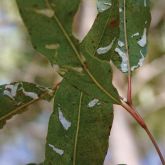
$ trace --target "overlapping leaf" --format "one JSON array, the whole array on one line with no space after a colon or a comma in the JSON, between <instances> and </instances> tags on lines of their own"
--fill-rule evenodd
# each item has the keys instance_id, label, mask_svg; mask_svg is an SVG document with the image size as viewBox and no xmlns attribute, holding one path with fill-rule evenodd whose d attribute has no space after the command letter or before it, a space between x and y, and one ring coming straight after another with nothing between
<instances>
[{"instance_id":1,"label":"overlapping leaf","mask_svg":"<svg viewBox=\"0 0 165 165\"><path fill-rule=\"evenodd\" d=\"M111 68L108 62L103 62L98 60L90 54L91 52L85 49L80 51L78 46L80 46L73 38L71 28L73 17L78 7L79 2L80 1L76 0L71 3L69 1L63 0L59 1L55 0L46 1L42 0L39 1L35 0L31 1L17 0L19 8L25 23L31 35L32 42L34 46L39 51L45 55L49 59L51 63L57 63L63 71L68 72L64 75L66 76L68 81L72 82L73 85L80 89L83 89L85 93L99 97L101 99L106 97L106 100L117 103L120 103L118 95L116 91L112 85L112 73ZM112 15L113 11L111 8L107 8L107 15L105 18L102 14L102 21L104 22L109 21ZM75 77L79 78L79 83L74 83L73 81ZM90 87L92 85L93 93L89 91ZM84 89L84 86L87 81L88 87ZM113 39L116 34L116 31L111 36ZM47 46L50 48L56 48L58 49L49 50ZM113 6L115 6L115 1L113 1ZM100 40L102 40L102 36L99 36ZM79 73L79 70L82 70L82 73ZM86 45L87 40L83 43ZM74 72L70 71L74 69ZM58 44L58 48L56 47ZM83 81L85 78L85 82ZM98 40L98 38L95 39Z\"/></svg>"},{"instance_id":2,"label":"overlapping leaf","mask_svg":"<svg viewBox=\"0 0 165 165\"><path fill-rule=\"evenodd\" d=\"M34 84L25 82L16 82L14 83L2 85L0 87L0 127L2 127L6 121L6 120L10 118L14 115L20 112L20 110L21 110L29 105L36 100L41 99L49 99L50 95L49 95L51 91L47 88Z\"/></svg>"},{"instance_id":3,"label":"overlapping leaf","mask_svg":"<svg viewBox=\"0 0 165 165\"><path fill-rule=\"evenodd\" d=\"M132 71L137 68L143 65L144 57L146 56L147 48L147 33L149 28L150 22L150 15L149 0L121 0L119 1L120 5L120 9L119 7L120 15L120 37L118 41L118 45L115 50L116 54L116 55L120 56L121 60L120 66L119 66L122 72L128 72L128 68Z\"/></svg>"},{"instance_id":4,"label":"overlapping leaf","mask_svg":"<svg viewBox=\"0 0 165 165\"><path fill-rule=\"evenodd\" d=\"M81 47L82 51L86 51L93 56L97 56L98 58L103 59L110 61L111 58L114 57L114 51L116 47L119 35L119 10L118 12L119 5L118 1L108 0L97 0L97 4L98 12L99 12L95 21L91 29L88 34L84 39L81 44ZM120 59L119 59L117 55L115 60L119 62Z\"/></svg>"},{"instance_id":5,"label":"overlapping leaf","mask_svg":"<svg viewBox=\"0 0 165 165\"><path fill-rule=\"evenodd\" d=\"M120 100L117 92L112 83L112 71L108 62L100 60L96 57L93 56L93 51L86 49L85 45L90 42L87 38L83 43L78 45L78 42L72 37L71 28L72 20L79 3L79 0L71 2L64 0L52 0L48 1L41 0L39 1L35 0L26 2L23 0L17 0L24 21L31 35L32 42L35 48L49 59L51 63L57 63L60 67L60 74L64 73L64 81L56 95L54 108L54 112L50 118L48 136L46 148L46 159L44 164L83 164L98 165L102 164L106 153L109 131L109 127L112 123L112 103L120 104ZM101 15L100 18L104 24L113 16L113 11L109 7L103 12L107 12L107 16ZM95 98L101 103L98 107L88 108L88 103ZM102 36L101 35L96 38L97 45L104 43ZM111 35L111 39L115 39L117 32L117 28ZM119 10L114 0L113 2L114 10ZM70 16L68 11L72 11ZM69 18L69 22L65 19ZM94 51L98 51L96 47ZM100 43L97 42L99 38ZM80 111L81 111L81 115L79 116ZM79 130L77 135L77 129ZM108 33L109 31L104 34L104 35ZM95 35L97 36L97 31ZM84 93L82 97L82 92Z\"/></svg>"},{"instance_id":6,"label":"overlapping leaf","mask_svg":"<svg viewBox=\"0 0 165 165\"><path fill-rule=\"evenodd\" d=\"M54 164L59 165L65 164L70 165L102 165L107 151L108 143L109 131L112 124L113 115L112 110L112 104L99 101L97 98L93 98L84 94L72 86L68 84L68 82L64 80L56 93L55 98L54 107L54 111L50 119L48 133L46 148L46 159L44 163L46 165Z\"/></svg>"},{"instance_id":7,"label":"overlapping leaf","mask_svg":"<svg viewBox=\"0 0 165 165\"><path fill-rule=\"evenodd\" d=\"M98 11L101 12L98 16L96 20L89 33L84 40L81 45L83 50L85 48L91 54L96 56L101 59L108 60L112 60L117 67L123 72L128 72L128 68L132 71L137 68L143 65L143 62L146 55L147 49L147 33L149 28L150 22L150 13L149 0L119 0L119 11L112 9L114 8L116 9L118 5L118 1L104 0L97 0ZM106 9L109 7L114 12L109 15L109 13ZM120 25L120 36L118 40L118 29ZM109 17L109 21L106 21L105 17ZM120 11L120 16L117 15Z\"/></svg>"}]
</instances>

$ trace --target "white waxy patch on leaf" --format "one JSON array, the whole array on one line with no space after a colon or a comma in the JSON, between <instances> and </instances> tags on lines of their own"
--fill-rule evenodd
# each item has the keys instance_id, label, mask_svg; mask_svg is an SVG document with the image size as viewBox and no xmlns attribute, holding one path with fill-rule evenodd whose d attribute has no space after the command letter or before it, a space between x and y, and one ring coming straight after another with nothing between
<instances>
[{"instance_id":1,"label":"white waxy patch on leaf","mask_svg":"<svg viewBox=\"0 0 165 165\"><path fill-rule=\"evenodd\" d=\"M132 38L136 36L139 36L140 35L138 31L137 33L135 33L131 36Z\"/></svg>"},{"instance_id":2,"label":"white waxy patch on leaf","mask_svg":"<svg viewBox=\"0 0 165 165\"><path fill-rule=\"evenodd\" d=\"M66 119L63 114L60 107L58 107L59 119L61 123L65 130L68 130L71 126L71 122Z\"/></svg>"},{"instance_id":3,"label":"white waxy patch on leaf","mask_svg":"<svg viewBox=\"0 0 165 165\"><path fill-rule=\"evenodd\" d=\"M147 41L147 30L148 29L144 28L143 34L141 38L137 43L142 47L144 47L146 45Z\"/></svg>"},{"instance_id":4,"label":"white waxy patch on leaf","mask_svg":"<svg viewBox=\"0 0 165 165\"><path fill-rule=\"evenodd\" d=\"M131 71L133 71L137 68L143 66L144 60L145 59L143 54L140 49L140 53L141 57L139 60L138 64L136 66L132 66L131 69Z\"/></svg>"},{"instance_id":5,"label":"white waxy patch on leaf","mask_svg":"<svg viewBox=\"0 0 165 165\"><path fill-rule=\"evenodd\" d=\"M121 7L120 6L119 11L121 13L123 11Z\"/></svg>"},{"instance_id":6,"label":"white waxy patch on leaf","mask_svg":"<svg viewBox=\"0 0 165 165\"><path fill-rule=\"evenodd\" d=\"M100 104L99 100L95 98L96 99L91 100L88 104L87 106L88 108L92 108L96 106L96 105L100 105Z\"/></svg>"},{"instance_id":7,"label":"white waxy patch on leaf","mask_svg":"<svg viewBox=\"0 0 165 165\"><path fill-rule=\"evenodd\" d=\"M38 94L37 94L33 92L29 92L25 91L22 87L22 90L24 95L29 97L33 99L38 99Z\"/></svg>"},{"instance_id":8,"label":"white waxy patch on leaf","mask_svg":"<svg viewBox=\"0 0 165 165\"><path fill-rule=\"evenodd\" d=\"M64 153L64 151L63 150L56 147L51 144L48 144L50 148L51 147L53 150L53 151L62 156Z\"/></svg>"},{"instance_id":9,"label":"white waxy patch on leaf","mask_svg":"<svg viewBox=\"0 0 165 165\"><path fill-rule=\"evenodd\" d=\"M112 5L111 0L97 0L97 8L98 12L103 12L109 9Z\"/></svg>"},{"instance_id":10,"label":"white waxy patch on leaf","mask_svg":"<svg viewBox=\"0 0 165 165\"><path fill-rule=\"evenodd\" d=\"M46 16L50 18L54 16L54 11L50 9L35 9L35 11L38 15L39 14Z\"/></svg>"},{"instance_id":11,"label":"white waxy patch on leaf","mask_svg":"<svg viewBox=\"0 0 165 165\"><path fill-rule=\"evenodd\" d=\"M13 85L11 84L9 84L5 86L5 89L3 94L9 97L14 100L14 98L16 95L19 83L17 83Z\"/></svg>"},{"instance_id":12,"label":"white waxy patch on leaf","mask_svg":"<svg viewBox=\"0 0 165 165\"><path fill-rule=\"evenodd\" d=\"M98 48L97 51L97 52L99 55L104 54L105 54L111 49L113 45L115 40L117 39L115 38L114 38L111 43L107 46Z\"/></svg>"},{"instance_id":13,"label":"white waxy patch on leaf","mask_svg":"<svg viewBox=\"0 0 165 165\"><path fill-rule=\"evenodd\" d=\"M126 102L128 101L127 98L123 98L123 101Z\"/></svg>"},{"instance_id":14,"label":"white waxy patch on leaf","mask_svg":"<svg viewBox=\"0 0 165 165\"><path fill-rule=\"evenodd\" d=\"M125 45L124 42L123 42L119 40L118 43L119 46L122 47Z\"/></svg>"},{"instance_id":15,"label":"white waxy patch on leaf","mask_svg":"<svg viewBox=\"0 0 165 165\"><path fill-rule=\"evenodd\" d=\"M143 54L141 50L140 49L141 58L140 58L138 63L140 67L143 66L144 60L145 59Z\"/></svg>"},{"instance_id":16,"label":"white waxy patch on leaf","mask_svg":"<svg viewBox=\"0 0 165 165\"><path fill-rule=\"evenodd\" d=\"M147 4L146 0L144 0L144 7L147 7Z\"/></svg>"},{"instance_id":17,"label":"white waxy patch on leaf","mask_svg":"<svg viewBox=\"0 0 165 165\"><path fill-rule=\"evenodd\" d=\"M13 100L14 100L14 99L10 91L6 90L4 90L3 95L5 95L9 97Z\"/></svg>"},{"instance_id":18,"label":"white waxy patch on leaf","mask_svg":"<svg viewBox=\"0 0 165 165\"><path fill-rule=\"evenodd\" d=\"M126 54L127 53L125 53L119 48L115 48L115 52L117 52L122 59L121 65L119 66L121 66L121 70L124 72L127 72L128 70L128 58Z\"/></svg>"},{"instance_id":19,"label":"white waxy patch on leaf","mask_svg":"<svg viewBox=\"0 0 165 165\"><path fill-rule=\"evenodd\" d=\"M49 49L53 49L51 50L59 48L59 44L48 44L44 46L46 47L44 48Z\"/></svg>"}]
</instances>

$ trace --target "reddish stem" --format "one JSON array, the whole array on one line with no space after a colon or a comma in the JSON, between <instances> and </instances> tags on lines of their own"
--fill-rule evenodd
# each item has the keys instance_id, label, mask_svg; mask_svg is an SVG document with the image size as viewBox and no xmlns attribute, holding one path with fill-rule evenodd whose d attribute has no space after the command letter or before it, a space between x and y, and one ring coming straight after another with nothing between
<instances>
[{"instance_id":1,"label":"reddish stem","mask_svg":"<svg viewBox=\"0 0 165 165\"><path fill-rule=\"evenodd\" d=\"M131 75L128 75L128 83L127 96L127 101L129 105L132 105L132 88Z\"/></svg>"},{"instance_id":2,"label":"reddish stem","mask_svg":"<svg viewBox=\"0 0 165 165\"><path fill-rule=\"evenodd\" d=\"M145 130L149 137L155 147L156 150L159 155L160 158L163 165L165 165L165 161L161 152L158 145L157 144L154 138L151 133L148 129L147 127Z\"/></svg>"},{"instance_id":3,"label":"reddish stem","mask_svg":"<svg viewBox=\"0 0 165 165\"><path fill-rule=\"evenodd\" d=\"M139 124L145 131L149 137L153 144L159 156L162 163L162 165L165 165L165 161L161 152L158 146L158 145L155 140L148 128L143 119L135 110L133 107L124 102L122 102L121 106L128 111L131 115Z\"/></svg>"}]
</instances>

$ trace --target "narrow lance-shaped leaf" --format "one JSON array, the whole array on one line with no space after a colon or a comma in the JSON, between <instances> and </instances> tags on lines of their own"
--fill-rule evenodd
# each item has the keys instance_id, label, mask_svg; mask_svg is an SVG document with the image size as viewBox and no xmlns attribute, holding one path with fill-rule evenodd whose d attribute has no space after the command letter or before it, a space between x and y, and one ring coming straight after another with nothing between
<instances>
[{"instance_id":1,"label":"narrow lance-shaped leaf","mask_svg":"<svg viewBox=\"0 0 165 165\"><path fill-rule=\"evenodd\" d=\"M34 47L37 43L37 49L47 57L50 57L50 52L45 47L45 45L55 42L60 47L57 49L52 51L52 57L54 57L50 59L51 63L56 63L60 66L60 70L64 71L66 73L64 77L73 85L82 90L90 95L99 97L99 99L109 102L110 101L114 103L120 104L119 98L117 92L112 84L112 73L111 68L108 62L103 62L99 60L92 56L91 52L84 50L79 50L78 44L73 37L71 31L71 26L73 17L80 1L76 0L71 3L69 1L63 0L58 1L56 0L51 0L29 1L17 0L22 16L28 28L31 35L32 40ZM109 16L113 12L110 8L105 9L110 13ZM75 78L77 82L79 78L79 83L74 82ZM65 22L66 19L69 19L70 21ZM108 78L104 79L103 75ZM115 0L113 0L113 4L115 4ZM52 15L50 16L50 12Z\"/></svg>"},{"instance_id":2,"label":"narrow lance-shaped leaf","mask_svg":"<svg viewBox=\"0 0 165 165\"><path fill-rule=\"evenodd\" d=\"M119 2L120 6L119 10L120 14L120 37L118 41L118 45L115 49L116 55L118 55L121 59L120 65L119 68L120 68L122 72L128 72L128 70L135 71L133 70L143 65L143 62L146 55L147 49L147 33L149 28L150 22L150 13L149 0L120 0Z\"/></svg>"},{"instance_id":3,"label":"narrow lance-shaped leaf","mask_svg":"<svg viewBox=\"0 0 165 165\"><path fill-rule=\"evenodd\" d=\"M54 110L52 114L50 119L47 139L46 148L46 159L44 163L46 165L54 164L59 165L95 165L99 165L103 164L106 153L107 153L109 132L112 124L113 115L112 110L112 104L108 103L108 104L100 101L96 98L82 94L79 90L70 85L64 80L55 95Z\"/></svg>"},{"instance_id":4,"label":"narrow lance-shaped leaf","mask_svg":"<svg viewBox=\"0 0 165 165\"><path fill-rule=\"evenodd\" d=\"M3 127L7 119L11 118L14 115L18 113L24 108L31 104L32 103L36 100L41 99L50 99L52 93L53 93L50 89L34 84L26 82L14 82L14 83L2 85L0 87L0 127Z\"/></svg>"},{"instance_id":5,"label":"narrow lance-shaped leaf","mask_svg":"<svg viewBox=\"0 0 165 165\"><path fill-rule=\"evenodd\" d=\"M79 62L78 61L76 57L75 59L74 51L68 42L68 41L64 34L64 33L63 29L71 39L72 43L77 43L77 41L73 38L72 33L72 26L73 18L78 8L80 1L81 0L72 0L72 2L65 0L17 0L17 3L21 14L26 26L31 38L32 43L34 48L48 58L51 63L53 64L66 65L79 66ZM60 20L60 24L64 26L62 31L60 26L59 28L59 22Z\"/></svg>"},{"instance_id":6,"label":"narrow lance-shaped leaf","mask_svg":"<svg viewBox=\"0 0 165 165\"><path fill-rule=\"evenodd\" d=\"M150 13L149 0L119 0L119 8L114 7L118 5L118 1L106 0L97 0L98 12L102 12L98 16L96 20L89 33L83 41L81 45L83 49L87 49L87 51L101 59L108 60L112 60L115 65L123 72L128 72L128 68L132 71L139 67L143 65L143 62L146 55L147 49L147 33L149 28L150 22ZM107 12L106 8L110 8L113 12L110 16L108 12ZM117 33L120 24L120 35L119 40ZM118 13L120 13L120 17L119 19Z\"/></svg>"},{"instance_id":7,"label":"narrow lance-shaped leaf","mask_svg":"<svg viewBox=\"0 0 165 165\"><path fill-rule=\"evenodd\" d=\"M119 5L118 1L108 0L97 0L97 4L98 14L96 19L91 29L88 33L86 37L84 39L81 44L81 47L82 51L85 50L90 54L93 56L97 56L98 58L110 61L111 58L114 54L114 50L116 47L119 35L119 10ZM119 60L118 56L113 56L116 57L116 61L120 61Z\"/></svg>"}]
</instances>

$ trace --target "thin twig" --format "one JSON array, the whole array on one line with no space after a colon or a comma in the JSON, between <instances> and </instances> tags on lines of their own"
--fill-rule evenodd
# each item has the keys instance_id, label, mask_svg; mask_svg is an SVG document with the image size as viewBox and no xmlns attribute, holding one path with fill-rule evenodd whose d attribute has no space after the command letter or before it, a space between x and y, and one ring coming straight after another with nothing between
<instances>
[{"instance_id":1,"label":"thin twig","mask_svg":"<svg viewBox=\"0 0 165 165\"><path fill-rule=\"evenodd\" d=\"M158 145L155 140L148 128L143 119L140 115L140 114L137 113L135 109L131 106L124 102L122 102L121 106L131 114L131 115L139 124L145 131L149 137L153 144L159 156L162 163L162 165L165 165L165 161L161 152Z\"/></svg>"}]
</instances>

